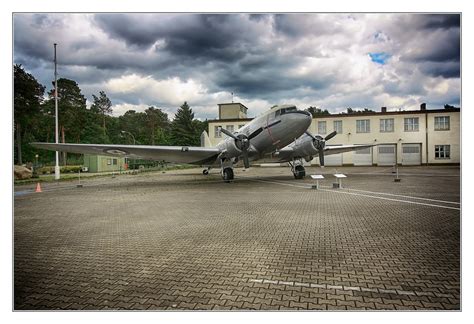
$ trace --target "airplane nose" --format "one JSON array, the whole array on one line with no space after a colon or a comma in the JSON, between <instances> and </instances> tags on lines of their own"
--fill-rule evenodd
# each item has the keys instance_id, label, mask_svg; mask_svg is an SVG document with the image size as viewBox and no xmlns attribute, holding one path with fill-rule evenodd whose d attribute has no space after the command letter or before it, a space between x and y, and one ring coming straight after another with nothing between
<instances>
[{"instance_id":1,"label":"airplane nose","mask_svg":"<svg viewBox=\"0 0 474 324\"><path fill-rule=\"evenodd\" d=\"M305 130L307 130L307 129L310 125L312 121L312 116L308 111L304 111L305 114L304 115L303 114L304 118L305 123L304 123L306 127Z\"/></svg>"}]
</instances>

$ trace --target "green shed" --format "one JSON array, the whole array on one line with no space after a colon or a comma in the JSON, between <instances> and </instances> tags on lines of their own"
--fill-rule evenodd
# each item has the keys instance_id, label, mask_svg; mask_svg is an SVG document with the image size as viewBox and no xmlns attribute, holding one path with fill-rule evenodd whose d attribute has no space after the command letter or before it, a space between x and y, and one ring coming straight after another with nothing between
<instances>
[{"instance_id":1,"label":"green shed","mask_svg":"<svg viewBox=\"0 0 474 324\"><path fill-rule=\"evenodd\" d=\"M88 172L110 172L114 171L117 172L122 171L126 169L126 163L124 157L114 157L108 156L94 155L84 154L84 165L88 170Z\"/></svg>"}]
</instances>

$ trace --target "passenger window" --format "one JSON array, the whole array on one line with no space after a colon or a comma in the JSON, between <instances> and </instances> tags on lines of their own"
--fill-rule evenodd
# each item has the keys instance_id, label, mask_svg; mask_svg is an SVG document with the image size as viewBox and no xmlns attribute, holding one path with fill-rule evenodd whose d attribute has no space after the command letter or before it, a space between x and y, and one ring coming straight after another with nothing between
<instances>
[{"instance_id":1,"label":"passenger window","mask_svg":"<svg viewBox=\"0 0 474 324\"><path fill-rule=\"evenodd\" d=\"M280 115L281 111L282 110L277 110L275 113L275 117L278 117Z\"/></svg>"}]
</instances>

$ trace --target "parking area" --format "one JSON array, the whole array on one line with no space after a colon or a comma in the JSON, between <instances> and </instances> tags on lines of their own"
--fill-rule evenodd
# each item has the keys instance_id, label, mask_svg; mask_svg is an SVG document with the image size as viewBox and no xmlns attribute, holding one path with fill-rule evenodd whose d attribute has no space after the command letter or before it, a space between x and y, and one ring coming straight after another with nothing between
<instances>
[{"instance_id":1,"label":"parking area","mask_svg":"<svg viewBox=\"0 0 474 324\"><path fill-rule=\"evenodd\" d=\"M236 180L225 184L216 170L208 176L203 176L200 169L193 169L87 179L79 189L74 183L44 184L42 193L33 193L34 185L15 187L14 208L14 310L56 309L71 310L125 309L130 310L369 310L460 310L460 167L445 167L404 167L399 170L401 182L395 182L391 167L369 167L307 168L307 174L325 174L319 190L311 189L314 179L294 180L288 168L265 168L235 169ZM342 189L332 189L335 172L346 173Z\"/></svg>"}]
</instances>

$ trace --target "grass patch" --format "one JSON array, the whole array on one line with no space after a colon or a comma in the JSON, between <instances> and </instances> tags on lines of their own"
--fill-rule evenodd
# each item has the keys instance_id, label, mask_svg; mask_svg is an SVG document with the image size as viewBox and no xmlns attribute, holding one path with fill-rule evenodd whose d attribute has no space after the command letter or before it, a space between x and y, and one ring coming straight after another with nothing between
<instances>
[{"instance_id":1,"label":"grass patch","mask_svg":"<svg viewBox=\"0 0 474 324\"><path fill-rule=\"evenodd\" d=\"M113 172L101 173L81 173L81 179L86 179L102 177L109 177L113 174L118 175L131 175L139 173L150 172L162 171L163 172L176 170L196 168L198 166L186 164L174 164L176 165L159 166L147 168L136 170L119 171L112 173ZM69 171L69 173L63 172L62 167L61 168L61 176L59 180L55 180L55 176L53 171L53 174L42 174L38 172L41 176L34 178L27 179L23 180L15 180L14 183L16 185L29 184L40 182L53 182L57 181L64 182L78 180L79 176L78 172L80 168L75 172ZM72 165L69 170L74 169Z\"/></svg>"}]
</instances>

